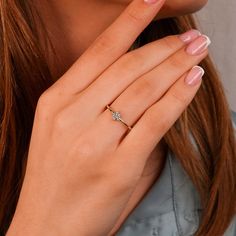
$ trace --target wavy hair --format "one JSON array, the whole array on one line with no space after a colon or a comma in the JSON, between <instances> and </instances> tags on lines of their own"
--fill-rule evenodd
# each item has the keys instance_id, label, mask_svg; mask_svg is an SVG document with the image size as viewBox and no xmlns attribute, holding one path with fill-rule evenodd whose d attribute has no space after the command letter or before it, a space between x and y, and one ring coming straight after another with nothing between
<instances>
[{"instance_id":1,"label":"wavy hair","mask_svg":"<svg viewBox=\"0 0 236 236\"><path fill-rule=\"evenodd\" d=\"M29 1L17 0L0 0L0 16L1 20L0 31L0 236L5 234L13 217L24 177L35 109L40 95L56 81L51 74L46 58L46 53L39 42L40 30L45 30L35 8ZM202 85L191 103L176 122L164 136L164 141L180 161L184 169L191 179L199 193L203 210L199 227L195 235L200 236L223 235L230 223L235 213L236 197L236 145L229 106L221 82L209 57L200 64L206 71ZM178 34L196 26L192 15L164 19L150 23L135 41L130 50L134 49L152 41L171 34ZM191 133L196 142L197 151L188 134ZM44 32L46 44L50 45L46 32Z\"/></svg>"}]
</instances>

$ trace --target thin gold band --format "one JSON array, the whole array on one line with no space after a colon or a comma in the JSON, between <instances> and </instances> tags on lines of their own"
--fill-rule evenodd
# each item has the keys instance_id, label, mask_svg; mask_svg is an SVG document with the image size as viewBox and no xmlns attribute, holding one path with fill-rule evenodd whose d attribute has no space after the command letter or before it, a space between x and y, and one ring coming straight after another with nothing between
<instances>
[{"instance_id":1,"label":"thin gold band","mask_svg":"<svg viewBox=\"0 0 236 236\"><path fill-rule=\"evenodd\" d=\"M120 113L115 111L108 105L106 106L112 113L113 120L120 121L130 130L133 128L127 124L121 117L121 114Z\"/></svg>"}]
</instances>

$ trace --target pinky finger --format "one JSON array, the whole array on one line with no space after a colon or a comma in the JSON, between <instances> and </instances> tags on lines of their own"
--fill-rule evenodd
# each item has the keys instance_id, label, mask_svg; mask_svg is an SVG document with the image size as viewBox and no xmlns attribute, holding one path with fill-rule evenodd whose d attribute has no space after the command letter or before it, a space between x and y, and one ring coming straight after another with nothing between
<instances>
[{"instance_id":1,"label":"pinky finger","mask_svg":"<svg viewBox=\"0 0 236 236\"><path fill-rule=\"evenodd\" d=\"M166 133L181 115L183 112L193 99L201 84L202 77L205 71L199 66L195 66L188 74L183 76L173 84L163 97L149 108L143 115L124 139L123 139L118 147L117 151L123 153L129 153L129 161L132 161L132 158L137 164L140 160L144 164L155 147ZM123 156L128 156L126 155L120 155Z\"/></svg>"}]
</instances>

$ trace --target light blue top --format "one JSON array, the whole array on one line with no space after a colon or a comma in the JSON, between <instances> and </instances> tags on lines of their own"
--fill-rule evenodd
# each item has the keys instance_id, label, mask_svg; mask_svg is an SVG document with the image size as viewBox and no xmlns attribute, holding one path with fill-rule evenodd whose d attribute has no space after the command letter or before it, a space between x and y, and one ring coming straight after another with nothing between
<instances>
[{"instance_id":1,"label":"light blue top","mask_svg":"<svg viewBox=\"0 0 236 236\"><path fill-rule=\"evenodd\" d=\"M117 236L187 236L194 235L199 225L199 221L201 213L201 207L198 193L187 174L184 171L179 162L172 152L169 149L167 156L167 161L161 175L138 205L134 209L122 225L116 235ZM224 235L227 236L236 236L236 215ZM232 113L232 116L235 123L234 126L236 132L236 113Z\"/></svg>"}]
</instances>

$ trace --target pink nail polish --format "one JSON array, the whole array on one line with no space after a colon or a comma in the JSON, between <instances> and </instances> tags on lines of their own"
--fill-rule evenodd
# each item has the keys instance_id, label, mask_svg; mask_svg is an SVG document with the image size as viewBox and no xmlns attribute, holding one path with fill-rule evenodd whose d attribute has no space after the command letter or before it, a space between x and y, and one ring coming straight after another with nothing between
<instances>
[{"instance_id":1,"label":"pink nail polish","mask_svg":"<svg viewBox=\"0 0 236 236\"><path fill-rule=\"evenodd\" d=\"M185 79L185 83L188 85L193 86L197 85L201 80L204 74L205 73L203 68L199 66L194 66L188 74Z\"/></svg>"},{"instance_id":2,"label":"pink nail polish","mask_svg":"<svg viewBox=\"0 0 236 236\"><path fill-rule=\"evenodd\" d=\"M191 55L198 55L204 52L210 44L211 42L209 38L205 35L202 35L200 36L195 40L191 43L189 44L186 50L187 53Z\"/></svg>"},{"instance_id":3,"label":"pink nail polish","mask_svg":"<svg viewBox=\"0 0 236 236\"><path fill-rule=\"evenodd\" d=\"M201 34L198 30L192 29L180 35L179 38L185 43L189 43L191 42L200 36Z\"/></svg>"}]
</instances>

